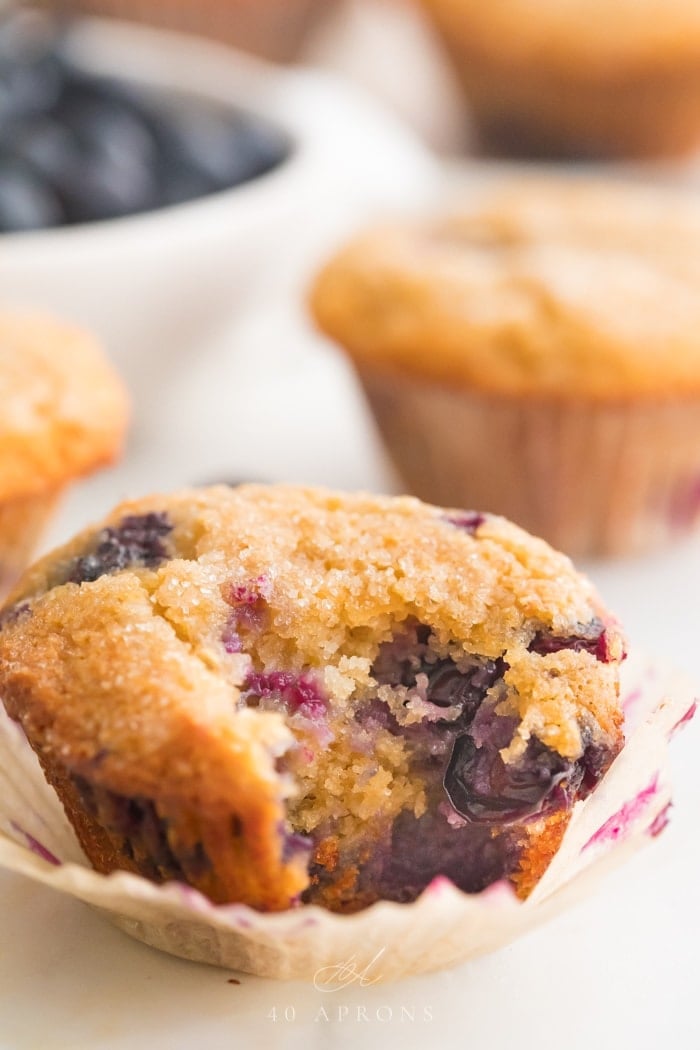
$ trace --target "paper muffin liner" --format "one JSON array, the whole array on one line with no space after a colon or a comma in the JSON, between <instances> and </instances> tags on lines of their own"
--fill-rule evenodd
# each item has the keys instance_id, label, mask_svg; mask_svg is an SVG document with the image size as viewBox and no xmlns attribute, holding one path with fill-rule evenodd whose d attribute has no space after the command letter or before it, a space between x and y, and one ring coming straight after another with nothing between
<instances>
[{"instance_id":1,"label":"paper muffin liner","mask_svg":"<svg viewBox=\"0 0 700 1050\"><path fill-rule=\"evenodd\" d=\"M451 0L422 0L422 4L436 31L462 90L479 133L480 144L486 149L503 155L582 158L673 157L692 151L700 140L700 77L696 57L681 59L675 53L670 61L642 63L607 75L603 70L571 63L564 69L557 55L554 63L548 64L546 56L532 54L513 60L495 46L489 49L475 43L468 24L460 20L459 4ZM572 37L576 27L572 20Z\"/></svg>"},{"instance_id":2,"label":"paper muffin liner","mask_svg":"<svg viewBox=\"0 0 700 1050\"><path fill-rule=\"evenodd\" d=\"M501 396L453 388L423 379L362 368L360 378L391 457L407 486L423 500L443 506L473 507L503 515L572 556L642 553L678 539L700 524L700 405L696 399L601 403L584 400Z\"/></svg>"},{"instance_id":3,"label":"paper muffin liner","mask_svg":"<svg viewBox=\"0 0 700 1050\"><path fill-rule=\"evenodd\" d=\"M51 490L27 497L6 500L0 503L0 601L8 593L29 563L40 538L49 522L61 494L61 489L52 488Z\"/></svg>"},{"instance_id":4,"label":"paper muffin liner","mask_svg":"<svg viewBox=\"0 0 700 1050\"><path fill-rule=\"evenodd\" d=\"M656 835L665 827L671 797L667 771L667 742L695 711L694 689L684 680L638 657L623 664L623 701L628 736L625 747L591 797L576 805L562 845L540 883L525 903L517 899L507 883L498 883L479 894L467 895L439 876L412 905L381 902L351 916L334 915L316 906L301 906L283 913L261 914L244 905L214 905L196 891L177 882L159 886L130 873L97 874L88 866L54 791L45 783L36 759L19 727L0 711L0 865L92 905L127 933L147 944L182 957L273 978L313 980L318 987L335 980L344 966L377 981L448 967L500 947L593 891L602 875Z\"/></svg>"},{"instance_id":5,"label":"paper muffin liner","mask_svg":"<svg viewBox=\"0 0 700 1050\"><path fill-rule=\"evenodd\" d=\"M202 0L97 0L43 0L43 6L67 14L90 14L140 22L158 27L204 35L225 43L232 44L273 60L288 61L296 57L307 34L317 22L334 4L334 0Z\"/></svg>"}]
</instances>

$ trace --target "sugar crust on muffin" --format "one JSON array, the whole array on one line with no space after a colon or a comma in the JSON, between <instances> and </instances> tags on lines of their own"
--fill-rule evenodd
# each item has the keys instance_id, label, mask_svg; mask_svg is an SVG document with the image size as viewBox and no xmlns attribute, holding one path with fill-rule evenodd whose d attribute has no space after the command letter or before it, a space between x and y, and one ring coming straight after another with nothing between
<instances>
[{"instance_id":1,"label":"sugar crust on muffin","mask_svg":"<svg viewBox=\"0 0 700 1050\"><path fill-rule=\"evenodd\" d=\"M269 911L306 901L350 912L379 899L412 900L439 873L471 892L505 877L525 896L543 872L561 840L574 801L591 790L622 745L617 668L624 655L622 637L591 588L565 557L500 518L430 507L412 499L351 495L289 487L246 486L187 491L121 505L106 521L42 560L26 575L0 617L0 692L11 716L18 719L60 796L92 863L99 870L129 869L159 881L179 878L219 901L239 900Z\"/></svg>"}]
</instances>

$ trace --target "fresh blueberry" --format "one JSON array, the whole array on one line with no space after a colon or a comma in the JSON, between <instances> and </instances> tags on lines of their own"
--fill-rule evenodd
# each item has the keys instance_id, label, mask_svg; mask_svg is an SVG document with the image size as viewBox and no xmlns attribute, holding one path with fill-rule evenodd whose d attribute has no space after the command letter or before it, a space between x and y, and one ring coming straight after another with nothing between
<instances>
[{"instance_id":1,"label":"fresh blueberry","mask_svg":"<svg viewBox=\"0 0 700 1050\"><path fill-rule=\"evenodd\" d=\"M23 10L0 19L0 231L17 231L117 218L183 202L235 186L261 175L284 161L290 144L280 132L260 119L207 101L168 97L127 81L85 73L71 61L67 48L46 19Z\"/></svg>"},{"instance_id":2,"label":"fresh blueberry","mask_svg":"<svg viewBox=\"0 0 700 1050\"><path fill-rule=\"evenodd\" d=\"M20 161L0 155L0 231L9 232L20 232L58 226L64 220L64 213L59 199L49 186L25 164Z\"/></svg>"},{"instance_id":3,"label":"fresh blueberry","mask_svg":"<svg viewBox=\"0 0 700 1050\"><path fill-rule=\"evenodd\" d=\"M17 123L6 129L6 149L19 160L32 168L36 175L43 179L56 190L60 192L61 186L69 179L74 179L79 172L79 150L77 141L72 132L55 119L47 116L39 116L30 120Z\"/></svg>"},{"instance_id":4,"label":"fresh blueberry","mask_svg":"<svg viewBox=\"0 0 700 1050\"><path fill-rule=\"evenodd\" d=\"M161 163L167 176L166 183L175 180L181 187L189 182L200 187L199 192L212 192L232 187L264 173L279 164L284 158L288 148L283 138L278 133L242 114L232 114L214 107L206 108L183 104L177 108L170 109L167 120L163 118L154 129L161 147Z\"/></svg>"}]
</instances>

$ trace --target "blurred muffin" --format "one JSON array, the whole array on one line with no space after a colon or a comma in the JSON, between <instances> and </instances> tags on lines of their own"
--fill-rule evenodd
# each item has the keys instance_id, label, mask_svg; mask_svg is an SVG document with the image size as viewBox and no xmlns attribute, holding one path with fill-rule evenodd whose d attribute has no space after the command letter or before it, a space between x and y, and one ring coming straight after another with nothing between
<instances>
[{"instance_id":1,"label":"blurred muffin","mask_svg":"<svg viewBox=\"0 0 700 1050\"><path fill-rule=\"evenodd\" d=\"M85 13L143 22L164 28L205 35L273 60L288 61L296 57L308 32L334 4L336 0L210 0L200 3L188 0L67 0L43 0L43 5L64 13Z\"/></svg>"},{"instance_id":2,"label":"blurred muffin","mask_svg":"<svg viewBox=\"0 0 700 1050\"><path fill-rule=\"evenodd\" d=\"M242 901L267 912L312 902L336 911L355 911L379 899L411 902L440 874L468 893L507 878L524 898L556 852L576 801L591 792L623 745L618 666L624 655L622 636L590 586L565 557L502 519L423 505L416 500L280 486L219 487L151 497L119 506L107 519L31 568L0 617L0 693L10 715L20 722L97 871L128 870L159 882L185 881L216 901Z\"/></svg>"},{"instance_id":3,"label":"blurred muffin","mask_svg":"<svg viewBox=\"0 0 700 1050\"><path fill-rule=\"evenodd\" d=\"M320 327L343 346L354 363L396 465L410 489L431 502L479 507L508 517L571 554L620 553L645 550L689 532L700 516L700 207L692 200L621 184L523 180L494 190L453 216L366 234L340 252L317 279L311 304Z\"/></svg>"},{"instance_id":4,"label":"blurred muffin","mask_svg":"<svg viewBox=\"0 0 700 1050\"><path fill-rule=\"evenodd\" d=\"M442 0L420 0L442 38L464 88L486 146L501 151L526 154L634 157L681 154L700 144L700 6L692 0Z\"/></svg>"},{"instance_id":5,"label":"blurred muffin","mask_svg":"<svg viewBox=\"0 0 700 1050\"><path fill-rule=\"evenodd\" d=\"M126 395L121 384L92 339L77 329L42 319L0 314L0 544L0 595L6 592L24 568L60 494L73 480L114 460L121 448L127 415Z\"/></svg>"}]
</instances>

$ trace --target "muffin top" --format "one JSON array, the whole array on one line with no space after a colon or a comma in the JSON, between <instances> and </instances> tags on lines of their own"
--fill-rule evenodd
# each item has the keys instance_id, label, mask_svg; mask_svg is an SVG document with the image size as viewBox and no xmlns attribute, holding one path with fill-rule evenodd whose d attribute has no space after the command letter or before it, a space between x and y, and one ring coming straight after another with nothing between
<instances>
[{"instance_id":1,"label":"muffin top","mask_svg":"<svg viewBox=\"0 0 700 1050\"><path fill-rule=\"evenodd\" d=\"M618 183L557 179L522 179L476 194L460 209L449 215L365 233L341 250L317 278L310 303L320 328L344 347L360 369L364 366L404 372L493 393L621 400L638 396L695 395L700 389L700 208L692 197Z\"/></svg>"},{"instance_id":2,"label":"muffin top","mask_svg":"<svg viewBox=\"0 0 700 1050\"><path fill-rule=\"evenodd\" d=\"M309 885L308 855L290 847L295 835L310 836L320 850L327 849L329 828L350 842L367 835L367 820L385 826L403 812L419 816L426 808L430 787L415 765L420 748L446 748L445 764L464 718L481 702L478 744L488 749L495 726L493 761L511 764L517 784L544 760L550 773L535 776L536 808L558 788L549 766L568 771L570 782L593 784L620 741L618 666L623 656L622 637L591 588L565 557L501 518L428 506L412 498L391 498L280 486L190 490L121 505L105 522L37 563L26 575L0 616L0 695L56 779L69 774L119 796L153 801L168 821L170 844L206 824L202 837L213 864L201 886L213 899L241 899L263 908L282 908ZM482 779L467 789L462 766L446 774L464 809L486 790ZM226 852L232 825L241 830L233 857ZM444 799L441 776L433 790Z\"/></svg>"},{"instance_id":3,"label":"muffin top","mask_svg":"<svg viewBox=\"0 0 700 1050\"><path fill-rule=\"evenodd\" d=\"M673 70L677 62L690 59L696 62L700 47L700 9L694 0L535 0L496 0L487 4L481 0L422 0L424 7L431 12L462 41L467 42L471 51L495 57L503 64L536 63L570 76L573 71L593 77L601 75L616 78L638 70Z\"/></svg>"},{"instance_id":4,"label":"muffin top","mask_svg":"<svg viewBox=\"0 0 700 1050\"><path fill-rule=\"evenodd\" d=\"M2 314L0 321L0 500L27 497L61 485L115 458L121 447L127 419L127 396L122 384L92 337L74 327L43 318Z\"/></svg>"}]
</instances>

